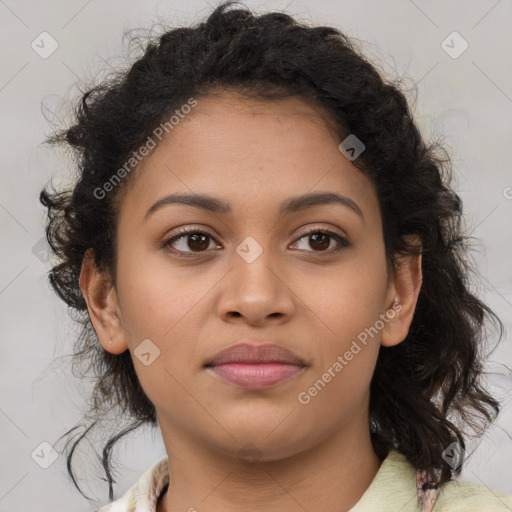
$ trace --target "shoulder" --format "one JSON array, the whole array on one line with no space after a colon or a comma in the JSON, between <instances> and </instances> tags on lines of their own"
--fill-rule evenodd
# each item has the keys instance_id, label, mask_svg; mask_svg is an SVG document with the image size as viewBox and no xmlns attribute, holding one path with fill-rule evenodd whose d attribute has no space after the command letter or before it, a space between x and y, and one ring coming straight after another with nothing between
<instances>
[{"instance_id":1,"label":"shoulder","mask_svg":"<svg viewBox=\"0 0 512 512\"><path fill-rule=\"evenodd\" d=\"M164 488L169 482L169 466L167 454L155 463L142 474L137 482L125 492L123 496L117 500L106 505L93 512L133 512L137 511L146 512L155 512L158 499Z\"/></svg>"},{"instance_id":2,"label":"shoulder","mask_svg":"<svg viewBox=\"0 0 512 512\"><path fill-rule=\"evenodd\" d=\"M421 497L418 488L418 473L403 454L395 450L390 450L370 485L363 495L349 512L398 512L416 512L428 510L432 512L512 512L512 497L484 485L470 482L452 480L441 486L438 493L432 493ZM430 500L435 497L435 503ZM421 503L425 498L425 503Z\"/></svg>"},{"instance_id":3,"label":"shoulder","mask_svg":"<svg viewBox=\"0 0 512 512\"><path fill-rule=\"evenodd\" d=\"M441 488L433 512L512 512L512 497L504 494L497 490L478 483L459 481L451 481L444 484Z\"/></svg>"},{"instance_id":4,"label":"shoulder","mask_svg":"<svg viewBox=\"0 0 512 512\"><path fill-rule=\"evenodd\" d=\"M94 511L95 512L131 512L135 511L137 504L136 497L138 493L140 485L136 484L129 488L126 492L122 497Z\"/></svg>"}]
</instances>

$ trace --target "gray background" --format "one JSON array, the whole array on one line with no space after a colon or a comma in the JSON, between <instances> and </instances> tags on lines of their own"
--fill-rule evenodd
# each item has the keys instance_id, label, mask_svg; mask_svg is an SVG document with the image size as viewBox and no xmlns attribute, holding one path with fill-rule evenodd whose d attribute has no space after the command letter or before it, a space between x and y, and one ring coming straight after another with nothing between
<instances>
[{"instance_id":1,"label":"gray background","mask_svg":"<svg viewBox=\"0 0 512 512\"><path fill-rule=\"evenodd\" d=\"M122 55L123 28L148 27L161 16L174 24L193 22L207 14L217 2L139 1L28 1L0 0L0 110L1 114L0 197L1 258L0 275L0 443L0 512L90 510L95 508L76 491L66 472L66 462L62 454L45 470L30 457L43 441L52 445L67 430L79 423L91 383L78 384L69 367L69 357L55 362L56 357L70 353L76 330L65 308L45 283L49 267L42 238L44 208L38 203L37 194L52 175L67 182L71 177L69 159L40 145L52 128L41 112L41 102L49 120L79 92L74 84L79 76L86 80L100 78L106 59L113 63ZM498 421L471 455L460 479L483 483L512 495L510 464L512 457L512 433L511 376L504 366L512 367L511 319L512 315L511 217L512 209L511 135L512 117L512 4L510 0L453 1L449 2L412 0L380 1L291 0L270 2L249 1L245 4L261 12L281 8L303 20L336 26L347 34L363 40L362 47L385 72L409 76L408 90L418 83L418 97L412 108L425 138L442 133L451 149L457 190L463 199L469 233L481 240L472 256L484 278L477 291L502 319L508 332L490 358L489 366L494 373L488 384L506 403ZM120 444L114 453L121 464L115 498L125 492L150 465L166 453L158 430L142 429ZM98 498L99 505L108 502L107 486L94 478L99 466L84 444L78 469L86 495ZM30 45L45 30L59 43L56 51L44 60ZM456 30L470 46L455 59L441 47L444 40ZM461 41L448 39L455 52L461 47Z\"/></svg>"}]
</instances>

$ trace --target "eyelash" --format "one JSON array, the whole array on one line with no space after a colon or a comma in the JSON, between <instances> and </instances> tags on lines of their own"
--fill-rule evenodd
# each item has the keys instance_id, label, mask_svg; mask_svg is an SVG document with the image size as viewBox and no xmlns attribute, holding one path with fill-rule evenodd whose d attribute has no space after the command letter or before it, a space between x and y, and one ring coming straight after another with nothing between
<instances>
[{"instance_id":1,"label":"eyelash","mask_svg":"<svg viewBox=\"0 0 512 512\"><path fill-rule=\"evenodd\" d=\"M204 234L211 238L209 239L216 240L211 234L206 231L192 228L182 228L174 235L163 242L161 247L173 253L177 256L187 258L200 256L202 252L206 252L208 251L191 252L189 253L169 248L174 242L189 235L198 234ZM337 248L326 251L306 251L317 253L321 255L331 255L336 254L345 248L351 245L346 238L332 231L325 229L313 228L302 234L296 241L308 236L316 234L324 234L328 235L338 242L339 246Z\"/></svg>"}]
</instances>

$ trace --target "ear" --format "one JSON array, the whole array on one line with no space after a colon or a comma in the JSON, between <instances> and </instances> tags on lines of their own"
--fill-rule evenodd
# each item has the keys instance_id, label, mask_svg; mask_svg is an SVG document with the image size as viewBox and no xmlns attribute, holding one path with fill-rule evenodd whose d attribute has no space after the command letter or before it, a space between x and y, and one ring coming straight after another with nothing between
<instances>
[{"instance_id":1,"label":"ear","mask_svg":"<svg viewBox=\"0 0 512 512\"><path fill-rule=\"evenodd\" d=\"M390 282L388 288L386 302L388 309L385 314L388 320L381 332L381 345L387 347L396 345L405 339L409 331L415 310L423 279L421 266L422 258L421 252L416 255L401 255L397 258L396 275L390 277ZM410 235L407 239L408 243L421 248L421 242L418 237Z\"/></svg>"},{"instance_id":2,"label":"ear","mask_svg":"<svg viewBox=\"0 0 512 512\"><path fill-rule=\"evenodd\" d=\"M125 331L121 325L118 302L115 290L110 276L99 271L95 264L92 249L88 249L83 258L79 282L82 293L86 301L90 318L96 333L101 344L106 351L116 354L124 352L128 347L125 338Z\"/></svg>"}]
</instances>

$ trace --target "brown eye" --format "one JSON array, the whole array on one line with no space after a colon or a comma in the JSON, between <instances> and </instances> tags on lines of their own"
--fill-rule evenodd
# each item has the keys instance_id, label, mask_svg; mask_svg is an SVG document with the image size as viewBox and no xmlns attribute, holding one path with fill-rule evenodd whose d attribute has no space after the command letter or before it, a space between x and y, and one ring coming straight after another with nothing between
<instances>
[{"instance_id":1,"label":"brown eye","mask_svg":"<svg viewBox=\"0 0 512 512\"><path fill-rule=\"evenodd\" d=\"M206 252L210 245L210 243L213 238L209 233L197 230L189 230L185 229L178 234L166 240L162 246L166 248L180 256L185 255L192 255L197 252Z\"/></svg>"},{"instance_id":2,"label":"brown eye","mask_svg":"<svg viewBox=\"0 0 512 512\"><path fill-rule=\"evenodd\" d=\"M330 236L326 234L316 233L311 235L310 236L310 246L313 248L317 249L324 250L328 248L330 244Z\"/></svg>"},{"instance_id":3,"label":"brown eye","mask_svg":"<svg viewBox=\"0 0 512 512\"><path fill-rule=\"evenodd\" d=\"M336 233L328 230L322 230L316 229L302 235L298 240L309 238L307 246L314 250L312 251L306 248L301 248L310 252L316 252L330 254L335 253L350 245L347 239ZM338 247L331 250L328 250L333 240L338 243Z\"/></svg>"},{"instance_id":4,"label":"brown eye","mask_svg":"<svg viewBox=\"0 0 512 512\"><path fill-rule=\"evenodd\" d=\"M180 257L193 257L199 255L199 253L207 253L210 246L210 242L215 239L209 233L195 229L182 229L179 233L175 235L163 242L162 247ZM317 229L306 233L301 236L298 241L309 238L307 243L307 247L299 247L299 249L321 254L331 255L350 245L347 239L336 233L328 230L321 230ZM333 248L329 249L333 241L337 243Z\"/></svg>"},{"instance_id":5,"label":"brown eye","mask_svg":"<svg viewBox=\"0 0 512 512\"><path fill-rule=\"evenodd\" d=\"M196 234L190 234L185 236L185 238L188 238L188 246L190 249L197 250L201 251L207 249L209 245L209 236L204 234L194 233Z\"/></svg>"}]
</instances>

